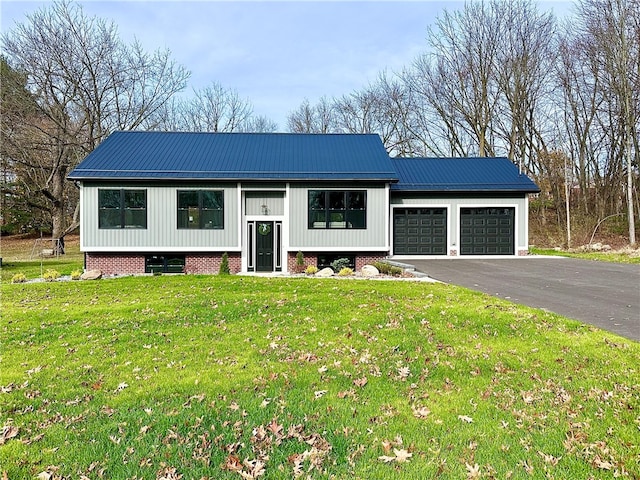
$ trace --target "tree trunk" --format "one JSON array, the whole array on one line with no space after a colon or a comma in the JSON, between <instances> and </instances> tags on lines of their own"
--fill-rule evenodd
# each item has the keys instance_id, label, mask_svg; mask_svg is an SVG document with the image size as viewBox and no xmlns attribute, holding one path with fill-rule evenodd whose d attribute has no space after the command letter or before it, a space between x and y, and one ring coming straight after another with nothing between
<instances>
[{"instance_id":1,"label":"tree trunk","mask_svg":"<svg viewBox=\"0 0 640 480\"><path fill-rule=\"evenodd\" d=\"M66 179L67 168L60 167L52 176L51 181L51 191L48 196L52 203L51 213L52 215L52 239L54 254L59 255L64 254L64 236L66 232L65 204L64 183Z\"/></svg>"}]
</instances>

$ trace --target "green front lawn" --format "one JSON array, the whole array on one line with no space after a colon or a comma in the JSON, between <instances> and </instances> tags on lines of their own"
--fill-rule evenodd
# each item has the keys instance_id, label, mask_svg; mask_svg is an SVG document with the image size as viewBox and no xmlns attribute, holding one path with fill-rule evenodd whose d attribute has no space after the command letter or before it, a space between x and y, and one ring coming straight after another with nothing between
<instances>
[{"instance_id":1,"label":"green front lawn","mask_svg":"<svg viewBox=\"0 0 640 480\"><path fill-rule=\"evenodd\" d=\"M633 255L628 253L614 252L572 252L552 249L530 248L530 253L534 255L542 255L561 256L580 259L600 261L616 263L621 263L640 264L640 255Z\"/></svg>"},{"instance_id":2,"label":"green front lawn","mask_svg":"<svg viewBox=\"0 0 640 480\"><path fill-rule=\"evenodd\" d=\"M2 285L0 400L0 478L33 478L45 471L59 478L247 478L425 479L430 478L607 478L640 476L638 430L640 406L640 344L543 311L522 307L458 287L420 282L329 279L190 276L126 277L97 281Z\"/></svg>"}]
</instances>

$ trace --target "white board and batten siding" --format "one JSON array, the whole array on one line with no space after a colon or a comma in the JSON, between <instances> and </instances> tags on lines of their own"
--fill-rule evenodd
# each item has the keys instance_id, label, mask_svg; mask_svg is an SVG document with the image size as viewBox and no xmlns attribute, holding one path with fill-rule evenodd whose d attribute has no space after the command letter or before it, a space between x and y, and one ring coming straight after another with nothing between
<instances>
[{"instance_id":1,"label":"white board and batten siding","mask_svg":"<svg viewBox=\"0 0 640 480\"><path fill-rule=\"evenodd\" d=\"M82 190L81 232L81 250L89 252L147 252L151 251L184 252L239 251L241 248L239 234L239 200L237 184L209 184L167 185L129 184L122 188L136 190L147 190L147 228L103 229L98 228L98 189L117 189L121 186L108 183L92 183L84 182ZM177 229L177 190L222 190L224 194L224 229Z\"/></svg>"},{"instance_id":2,"label":"white board and batten siding","mask_svg":"<svg viewBox=\"0 0 640 480\"><path fill-rule=\"evenodd\" d=\"M245 204L244 213L247 216L283 216L285 213L285 191L244 191L244 200Z\"/></svg>"},{"instance_id":3,"label":"white board and batten siding","mask_svg":"<svg viewBox=\"0 0 640 480\"><path fill-rule=\"evenodd\" d=\"M386 213L388 209L388 188L384 184L374 185L354 182L349 184L307 184L291 185L289 190L290 200L289 242L291 251L300 250L311 251L315 250L370 252L388 251L388 219ZM366 229L346 229L342 228L330 229L308 229L308 190L366 191Z\"/></svg>"}]
</instances>

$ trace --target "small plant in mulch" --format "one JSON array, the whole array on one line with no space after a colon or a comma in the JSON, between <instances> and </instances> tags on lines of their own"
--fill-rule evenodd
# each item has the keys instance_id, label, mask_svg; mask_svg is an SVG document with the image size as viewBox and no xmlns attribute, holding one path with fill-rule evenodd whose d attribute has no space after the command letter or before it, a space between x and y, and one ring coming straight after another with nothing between
<instances>
[{"instance_id":1,"label":"small plant in mulch","mask_svg":"<svg viewBox=\"0 0 640 480\"><path fill-rule=\"evenodd\" d=\"M12 283L25 283L26 281L26 276L22 273L17 273L12 277L11 282Z\"/></svg>"},{"instance_id":2,"label":"small plant in mulch","mask_svg":"<svg viewBox=\"0 0 640 480\"><path fill-rule=\"evenodd\" d=\"M61 275L57 270L51 269L47 269L43 274L43 279L46 281L51 282L57 280Z\"/></svg>"},{"instance_id":3,"label":"small plant in mulch","mask_svg":"<svg viewBox=\"0 0 640 480\"><path fill-rule=\"evenodd\" d=\"M331 262L330 266L333 268L334 272L339 272L345 268L349 268L350 262L351 261L347 258L339 258Z\"/></svg>"},{"instance_id":4,"label":"small plant in mulch","mask_svg":"<svg viewBox=\"0 0 640 480\"><path fill-rule=\"evenodd\" d=\"M305 265L304 254L300 251L298 251L296 255L296 262L294 268L294 273L301 273L305 272L306 267Z\"/></svg>"},{"instance_id":5,"label":"small plant in mulch","mask_svg":"<svg viewBox=\"0 0 640 480\"><path fill-rule=\"evenodd\" d=\"M224 275L230 275L230 270L228 258L228 253L224 252L222 256L221 263L219 269L219 274Z\"/></svg>"},{"instance_id":6,"label":"small plant in mulch","mask_svg":"<svg viewBox=\"0 0 640 480\"><path fill-rule=\"evenodd\" d=\"M305 274L310 275L314 275L318 272L318 268L314 265L308 265L304 271Z\"/></svg>"},{"instance_id":7,"label":"small plant in mulch","mask_svg":"<svg viewBox=\"0 0 640 480\"><path fill-rule=\"evenodd\" d=\"M349 276L353 276L354 274L354 270L348 267L343 267L343 269L342 267L338 273L338 276L342 277Z\"/></svg>"},{"instance_id":8,"label":"small plant in mulch","mask_svg":"<svg viewBox=\"0 0 640 480\"><path fill-rule=\"evenodd\" d=\"M79 270L75 270L71 272L71 279L74 280L79 280L81 277L82 272Z\"/></svg>"},{"instance_id":9,"label":"small plant in mulch","mask_svg":"<svg viewBox=\"0 0 640 480\"><path fill-rule=\"evenodd\" d=\"M381 274L386 275L397 276L401 276L403 273L403 269L385 262L375 262L374 265L378 270Z\"/></svg>"}]
</instances>

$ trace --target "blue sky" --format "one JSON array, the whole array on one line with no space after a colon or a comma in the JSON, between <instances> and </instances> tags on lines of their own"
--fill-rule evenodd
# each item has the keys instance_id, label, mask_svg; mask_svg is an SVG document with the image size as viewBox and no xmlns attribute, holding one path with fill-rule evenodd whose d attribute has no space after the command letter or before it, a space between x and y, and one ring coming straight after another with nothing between
<instances>
[{"instance_id":1,"label":"blue sky","mask_svg":"<svg viewBox=\"0 0 640 480\"><path fill-rule=\"evenodd\" d=\"M426 36L427 29L445 8L452 10L463 6L463 2L453 1L293 1L106 1L80 1L87 14L112 19L118 27L122 38L130 42L135 36L148 51L169 47L174 59L192 72L189 89L205 87L215 81L238 92L241 97L249 99L254 107L254 113L266 116L277 122L281 131L286 130L286 116L307 98L312 104L322 96L340 96L358 90L375 79L382 70L398 71L427 49ZM2 0L0 7L0 30L5 32L26 19L26 15L48 4L44 2ZM558 13L565 11L570 3L560 0L539 2L540 9L552 9Z\"/></svg>"}]
</instances>

